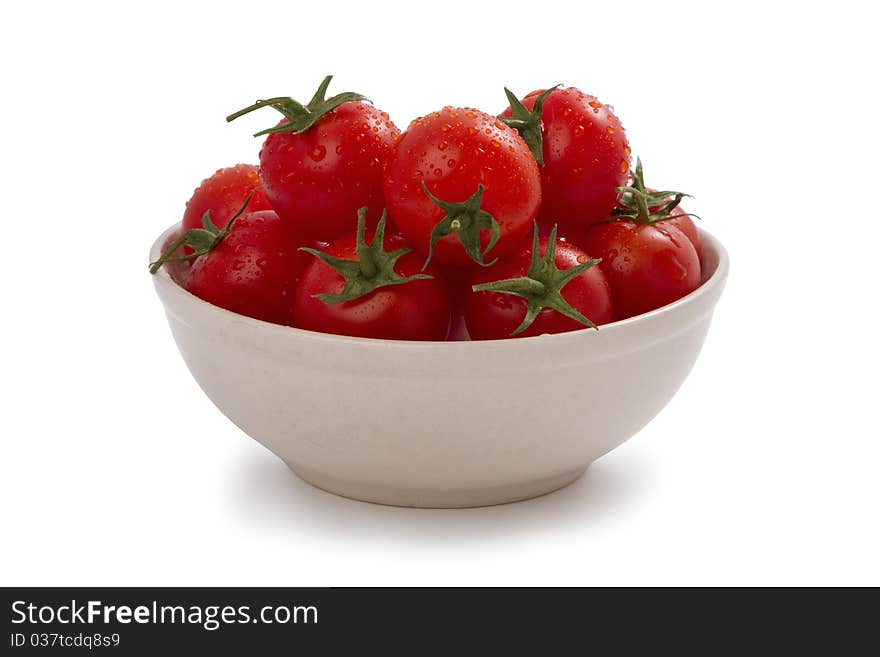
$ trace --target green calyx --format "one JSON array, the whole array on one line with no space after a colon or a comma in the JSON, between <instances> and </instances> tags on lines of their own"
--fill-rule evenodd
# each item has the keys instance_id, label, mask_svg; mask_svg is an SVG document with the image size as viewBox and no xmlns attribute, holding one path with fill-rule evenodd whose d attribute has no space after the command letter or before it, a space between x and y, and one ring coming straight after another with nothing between
<instances>
[{"instance_id":1,"label":"green calyx","mask_svg":"<svg viewBox=\"0 0 880 657\"><path fill-rule=\"evenodd\" d=\"M377 226L375 235L371 243L367 245L365 236L367 207L363 207L358 210L357 242L356 251L358 260L348 260L332 256L322 251L302 246L300 250L309 253L334 269L344 278L345 283L342 292L337 294L318 294L314 296L326 304L331 305L355 300L368 294L381 287L404 284L415 280L430 279L434 277L426 274L417 274L406 277L400 275L394 270L394 266L401 257L413 250L409 248L401 248L391 252L384 251L384 242L386 215L384 211Z\"/></svg>"},{"instance_id":2,"label":"green calyx","mask_svg":"<svg viewBox=\"0 0 880 657\"><path fill-rule=\"evenodd\" d=\"M230 232L233 222L244 213L252 197L254 192L251 192L241 207L230 219L222 229L215 226L210 217L210 211L206 211L202 218L203 228L189 229L170 245L166 249L159 259L149 265L150 274L156 274L164 263L191 260L214 250ZM176 251L184 246L188 246L194 250L191 254L177 257L173 255Z\"/></svg>"},{"instance_id":3,"label":"green calyx","mask_svg":"<svg viewBox=\"0 0 880 657\"><path fill-rule=\"evenodd\" d=\"M629 187L618 187L617 191L621 194L618 207L612 210L612 216L620 218L624 218L637 224L648 225L683 216L698 216L690 213L676 212L681 200L686 197L690 198L690 195L675 191L648 191L645 185L642 163L639 157L633 175L633 184Z\"/></svg>"},{"instance_id":4,"label":"green calyx","mask_svg":"<svg viewBox=\"0 0 880 657\"><path fill-rule=\"evenodd\" d=\"M540 166L544 166L543 155L543 149L542 126L541 121L543 104L550 93L562 85L557 84L541 93L536 99L532 111L528 110L518 98L506 86L504 89L510 105L512 117L498 116L499 120L518 131Z\"/></svg>"},{"instance_id":5,"label":"green calyx","mask_svg":"<svg viewBox=\"0 0 880 657\"><path fill-rule=\"evenodd\" d=\"M259 101L226 117L226 121L230 122L255 110L265 107L271 107L277 110L287 119L287 123L263 130L254 134L255 137L270 134L289 132L295 134L303 133L313 126L320 118L343 103L351 101L366 100L363 95L351 92L345 92L328 98L324 98L332 76L326 76L314 95L306 106L289 97L277 97Z\"/></svg>"},{"instance_id":6,"label":"green calyx","mask_svg":"<svg viewBox=\"0 0 880 657\"><path fill-rule=\"evenodd\" d=\"M556 267L555 258L557 239L557 229L555 225L550 235L546 251L543 258L540 254L538 227L535 223L534 230L530 265L526 276L501 280L472 286L474 292L494 292L514 295L524 298L527 303L527 312L522 322L510 335L515 336L528 328L544 308L549 308L588 327L597 329L596 324L572 307L562 296L561 291L569 282L588 269L600 263L602 259L592 259L568 269L560 270Z\"/></svg>"},{"instance_id":7,"label":"green calyx","mask_svg":"<svg viewBox=\"0 0 880 657\"><path fill-rule=\"evenodd\" d=\"M485 267L493 264L497 259L490 262L485 262L485 256L496 244L500 236L500 228L494 217L480 207L485 187L480 183L476 192L463 202L456 203L444 201L434 196L423 181L422 188L429 199L444 211L445 215L434 227L432 231L428 256L422 268L424 270L431 261L436 243L443 237L455 233L469 257L478 264ZM481 249L480 230L491 230L490 239L485 249Z\"/></svg>"}]
</instances>

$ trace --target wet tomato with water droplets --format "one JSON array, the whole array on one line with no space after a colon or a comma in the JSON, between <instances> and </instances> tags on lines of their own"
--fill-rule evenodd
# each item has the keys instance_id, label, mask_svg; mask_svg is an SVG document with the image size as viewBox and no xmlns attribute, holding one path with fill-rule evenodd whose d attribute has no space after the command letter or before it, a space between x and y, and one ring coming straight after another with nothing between
<instances>
[{"instance_id":1,"label":"wet tomato with water droplets","mask_svg":"<svg viewBox=\"0 0 880 657\"><path fill-rule=\"evenodd\" d=\"M413 121L399 141L385 178L385 197L388 214L397 228L424 255L430 253L434 228L448 215L425 191L423 184L434 197L449 203L461 203L473 197L480 187L484 188L479 207L497 222L499 237L496 245L485 253L486 262L513 248L528 231L541 203L540 176L536 162L519 134L492 116L475 109L444 107L443 109ZM466 266L475 264L463 246L462 238L453 231L438 239L433 251L433 259L445 265ZM479 231L478 241L481 249L488 248L491 231L484 228Z\"/></svg>"},{"instance_id":2,"label":"wet tomato with water droplets","mask_svg":"<svg viewBox=\"0 0 880 657\"><path fill-rule=\"evenodd\" d=\"M284 132L268 135L260 152L261 175L266 195L275 211L304 237L329 241L350 229L351 218L361 206L369 207L368 221L374 226L384 206L381 174L401 133L386 114L366 102L350 101L342 104L321 117L312 127L301 133Z\"/></svg>"},{"instance_id":3,"label":"wet tomato with water droplets","mask_svg":"<svg viewBox=\"0 0 880 657\"><path fill-rule=\"evenodd\" d=\"M356 299L339 303L325 303L316 295L333 295L341 293L345 284L344 277L329 265L311 256L311 261L297 284L294 299L295 325L300 328L325 333L377 339L443 341L448 337L452 315L452 306L448 289L437 269L432 265L421 271L425 257L411 250L395 262L394 271L402 277L425 274L433 277L380 287ZM323 251L334 257L352 261L358 258L355 236L345 236L333 241ZM389 252L409 246L400 235L387 235L383 242ZM374 236L368 233L369 241Z\"/></svg>"},{"instance_id":4,"label":"wet tomato with water droplets","mask_svg":"<svg viewBox=\"0 0 880 657\"><path fill-rule=\"evenodd\" d=\"M293 293L298 272L307 262L304 254L296 250L300 242L293 237L290 227L272 210L245 213L234 221L229 232L213 250L197 257L194 261L186 281L188 291L208 302L234 312L265 321L292 326Z\"/></svg>"},{"instance_id":5,"label":"wet tomato with water droplets","mask_svg":"<svg viewBox=\"0 0 880 657\"><path fill-rule=\"evenodd\" d=\"M529 269L531 258L531 245L526 239L518 250L500 259L495 266L474 271L466 287L463 306L466 326L471 339L478 340L533 336L584 329L586 325L551 308L542 309L532 323L520 333L512 335L527 314L527 302L523 297L492 291L473 291L472 286L499 280L525 276ZM592 266L569 281L559 292L570 306L597 325L606 324L613 319L613 305L610 288L603 271L597 266ZM582 265L591 260L591 256L574 244L557 239L554 262L558 269L565 270ZM539 243L541 253L545 254L549 241L547 237L541 237Z\"/></svg>"},{"instance_id":6,"label":"wet tomato with water droplets","mask_svg":"<svg viewBox=\"0 0 880 657\"><path fill-rule=\"evenodd\" d=\"M664 221L667 224L673 226L683 233L687 237L694 247L698 257L702 262L702 245L697 227L691 217L685 214L685 210L680 208L677 213L679 215Z\"/></svg>"},{"instance_id":7,"label":"wet tomato with water droplets","mask_svg":"<svg viewBox=\"0 0 880 657\"><path fill-rule=\"evenodd\" d=\"M253 193L247 209L251 212L272 209L263 191L259 176L259 167L247 164L237 164L230 167L220 169L201 183L187 203L182 221L182 230L201 228L203 215L209 210L212 222L218 226L224 226L229 220L242 206L249 194ZM184 247L184 253L193 253L191 247Z\"/></svg>"},{"instance_id":8,"label":"wet tomato with water droplets","mask_svg":"<svg viewBox=\"0 0 880 657\"><path fill-rule=\"evenodd\" d=\"M573 87L553 90L545 99L542 110L543 166L541 170L543 197L539 221L544 226L558 225L563 234L581 234L587 225L606 220L615 205L618 195L616 188L627 185L630 163L630 151L623 127L609 106ZM537 90L527 95L521 102L527 109L532 110L536 100L544 90ZM512 115L509 107L501 115L508 117Z\"/></svg>"},{"instance_id":9,"label":"wet tomato with water droplets","mask_svg":"<svg viewBox=\"0 0 880 657\"><path fill-rule=\"evenodd\" d=\"M671 214L676 215L669 219L665 219L663 223L674 226L686 235L695 248L699 259L702 261L702 245L696 225L685 209L679 205ZM660 206L652 206L649 210L654 211ZM656 191L649 188L649 192Z\"/></svg>"},{"instance_id":10,"label":"wet tomato with water droplets","mask_svg":"<svg viewBox=\"0 0 880 657\"><path fill-rule=\"evenodd\" d=\"M684 232L667 220L648 225L621 220L598 225L589 229L582 243L588 253L603 259L600 265L611 287L615 310L615 319L623 319L647 312L668 304L690 293L699 287L701 280L700 260L694 245Z\"/></svg>"}]
</instances>

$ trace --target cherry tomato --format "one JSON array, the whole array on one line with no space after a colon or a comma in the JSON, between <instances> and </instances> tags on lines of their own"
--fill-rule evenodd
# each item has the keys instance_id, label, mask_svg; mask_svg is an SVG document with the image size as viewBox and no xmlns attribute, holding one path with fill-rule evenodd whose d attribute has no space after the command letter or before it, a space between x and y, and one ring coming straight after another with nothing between
<instances>
[{"instance_id":1,"label":"cherry tomato","mask_svg":"<svg viewBox=\"0 0 880 657\"><path fill-rule=\"evenodd\" d=\"M390 157L400 133L386 113L365 102L359 94L344 93L324 100L329 77L324 80L313 100L305 108L289 98L277 98L259 102L228 117L232 120L250 111L268 106L276 109L286 116L277 126L256 134L268 134L260 152L260 176L269 202L282 219L291 223L301 238L329 241L350 229L352 218L360 207L367 206L374 225L384 205L382 187L383 168ZM297 106L306 112L298 114Z\"/></svg>"},{"instance_id":2,"label":"cherry tomato","mask_svg":"<svg viewBox=\"0 0 880 657\"><path fill-rule=\"evenodd\" d=\"M673 226L683 233L693 245L699 259L702 263L702 246L697 227L690 217L684 214L680 214L682 215L666 220L667 224ZM680 212L685 213L684 209L680 209Z\"/></svg>"},{"instance_id":3,"label":"cherry tomato","mask_svg":"<svg viewBox=\"0 0 880 657\"><path fill-rule=\"evenodd\" d=\"M665 224L674 226L686 235L694 246L698 256L702 262L702 246L698 230L694 222L685 209L679 204L675 209L670 212L671 218L662 220ZM657 205L651 205L649 210L653 213L662 207ZM654 193L657 191L651 188L647 188L647 193Z\"/></svg>"},{"instance_id":4,"label":"cherry tomato","mask_svg":"<svg viewBox=\"0 0 880 657\"><path fill-rule=\"evenodd\" d=\"M543 164L541 171L543 199L538 222L546 226L558 225L563 234L580 234L587 225L606 220L617 201L618 193L616 188L627 184L630 164L630 150L623 127L609 106L573 87L552 90L544 100L541 115ZM521 103L530 111L544 90L538 90L528 94ZM510 118L513 112L509 106L501 115Z\"/></svg>"},{"instance_id":5,"label":"cherry tomato","mask_svg":"<svg viewBox=\"0 0 880 657\"><path fill-rule=\"evenodd\" d=\"M458 266L490 262L494 257L514 248L526 233L538 211L541 200L540 176L536 162L519 134L494 117L474 109L445 107L439 111L413 121L400 140L385 177L385 198L389 216L400 231L423 255L431 253L439 263ZM492 226L497 226L497 242L492 249ZM444 208L438 200L454 206Z\"/></svg>"},{"instance_id":6,"label":"cherry tomato","mask_svg":"<svg viewBox=\"0 0 880 657\"><path fill-rule=\"evenodd\" d=\"M376 259L384 262L386 266L378 265L365 278L359 273L354 274L361 285L373 275L395 277L396 283L380 282L378 287L347 301L340 301L333 297L346 294L349 282L338 270L323 260L314 258L300 279L294 294L294 314L297 327L314 331L360 337L382 339L443 341L448 337L452 312L449 292L437 269L431 265L422 272L424 257L410 250L399 257L385 252L408 248L406 241L399 235L384 236L384 218L370 246L359 247L358 237L345 236L333 241L323 252L323 258L361 262L370 255L364 251L372 248ZM412 277L409 281L400 280Z\"/></svg>"},{"instance_id":7,"label":"cherry tomato","mask_svg":"<svg viewBox=\"0 0 880 657\"><path fill-rule=\"evenodd\" d=\"M613 214L618 218L640 224L656 224L661 222L676 227L686 235L695 248L698 258L702 259L702 247L699 233L692 219L680 205L681 199L689 195L680 192L664 190L660 191L645 186L643 166L639 157L633 172L631 185L623 190Z\"/></svg>"},{"instance_id":8,"label":"cherry tomato","mask_svg":"<svg viewBox=\"0 0 880 657\"><path fill-rule=\"evenodd\" d=\"M214 174L201 183L187 203L182 222L183 230L202 227L202 216L209 211L211 219L216 226L224 226L241 207L248 195L254 192L247 208L249 212L272 209L264 193L259 177L259 167L247 164L237 164L231 167L218 169Z\"/></svg>"},{"instance_id":9,"label":"cherry tomato","mask_svg":"<svg viewBox=\"0 0 880 657\"><path fill-rule=\"evenodd\" d=\"M620 220L594 226L586 234L583 245L588 252L602 259L601 267L610 284L614 302L615 319L622 319L641 314L668 304L688 294L700 286L701 268L697 251L688 237L668 220L650 224L639 224L626 220Z\"/></svg>"},{"instance_id":10,"label":"cherry tomato","mask_svg":"<svg viewBox=\"0 0 880 657\"><path fill-rule=\"evenodd\" d=\"M525 297L494 291L473 291L472 286L508 279L527 277L535 265L532 255L534 246L526 245L489 268L476 270L472 275L464 302L465 321L470 337L476 340L534 336L542 334L566 332L585 328L584 322L565 315L550 306L540 309L531 324L517 333L527 315L529 304ZM585 251L574 245L556 238L555 230L550 238L541 237L538 242L545 266L549 265L547 249L555 241L555 253L552 261L554 276L574 268L584 269L564 284L560 291L562 297L569 307L596 325L611 322L613 315L611 291L605 275ZM552 287L544 277L545 288Z\"/></svg>"},{"instance_id":11,"label":"cherry tomato","mask_svg":"<svg viewBox=\"0 0 880 657\"><path fill-rule=\"evenodd\" d=\"M288 226L274 211L264 210L258 212L246 213L234 220L227 235L209 252L199 256L193 262L186 284L187 289L193 294L213 304L234 312L268 322L292 325L292 302L297 270L304 262L297 252L298 243L292 236Z\"/></svg>"},{"instance_id":12,"label":"cherry tomato","mask_svg":"<svg viewBox=\"0 0 880 657\"><path fill-rule=\"evenodd\" d=\"M213 224L224 227L229 220L241 207L248 195L252 194L247 210L251 212L272 209L264 193L259 177L259 167L247 164L237 164L231 167L218 169L214 174L201 183L187 203L182 222L182 231L201 227L204 214L208 211ZM187 254L193 253L193 249L187 246L182 250Z\"/></svg>"}]
</instances>

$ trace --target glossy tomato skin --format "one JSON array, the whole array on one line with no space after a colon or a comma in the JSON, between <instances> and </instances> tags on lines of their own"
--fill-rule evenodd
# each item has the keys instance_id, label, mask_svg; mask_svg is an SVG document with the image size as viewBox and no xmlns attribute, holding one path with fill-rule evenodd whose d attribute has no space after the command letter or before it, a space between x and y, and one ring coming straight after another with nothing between
<instances>
[{"instance_id":1,"label":"glossy tomato skin","mask_svg":"<svg viewBox=\"0 0 880 657\"><path fill-rule=\"evenodd\" d=\"M702 245L697 227L691 217L682 214L681 216L670 219L663 222L673 226L685 234L694 247L700 262L702 262ZM678 207L676 213L683 213L686 211Z\"/></svg>"},{"instance_id":2,"label":"glossy tomato skin","mask_svg":"<svg viewBox=\"0 0 880 657\"><path fill-rule=\"evenodd\" d=\"M444 107L443 109L413 121L399 141L385 178L385 199L389 217L405 237L423 254L428 254L432 229L444 216L444 212L428 198L422 187L422 181L436 197L448 202L462 202L472 196L481 184L485 187L481 208L493 216L500 226L500 240L485 259L491 259L513 248L529 230L541 204L540 176L536 162L519 134L495 118L476 109ZM455 266L471 266L475 264L463 249L457 236L453 234L440 239L435 248L434 258L437 262ZM483 247L488 243L489 231L483 229L481 236Z\"/></svg>"},{"instance_id":3,"label":"glossy tomato skin","mask_svg":"<svg viewBox=\"0 0 880 657\"><path fill-rule=\"evenodd\" d=\"M699 287L701 280L701 268L696 249L684 232L665 221L649 225L642 225L627 221L616 221L592 227L587 233L583 245L588 252L603 259L600 265L611 287L615 310L615 319L623 319L644 313L666 305L690 293Z\"/></svg>"},{"instance_id":4,"label":"glossy tomato skin","mask_svg":"<svg viewBox=\"0 0 880 657\"><path fill-rule=\"evenodd\" d=\"M431 266L421 273L424 258L415 252L410 252L397 261L394 271L403 276L426 273L435 277L382 287L360 298L338 304L326 304L313 295L340 293L344 286L344 278L331 267L314 257L302 276L295 290L294 305L295 325L300 328L325 333L379 339L440 341L447 339L450 327L452 310L449 292L437 269ZM345 236L334 241L324 250L331 255L350 260L357 260L355 237ZM387 236L385 242L388 251L406 247L407 243L399 236Z\"/></svg>"},{"instance_id":5,"label":"glossy tomato skin","mask_svg":"<svg viewBox=\"0 0 880 657\"><path fill-rule=\"evenodd\" d=\"M289 228L273 210L245 213L236 219L229 233L214 250L197 258L194 262L187 278L186 287L193 294L213 304L234 312L265 321L279 324L292 325L291 309L297 271L303 262L297 251L299 244L292 236Z\"/></svg>"},{"instance_id":6,"label":"glossy tomato skin","mask_svg":"<svg viewBox=\"0 0 880 657\"><path fill-rule=\"evenodd\" d=\"M297 234L304 238L329 241L351 229L352 218L361 206L369 207L368 221L375 226L384 206L382 187L383 171L401 134L387 114L366 103L353 101L342 104L319 119L314 126L301 134L285 133L269 134L260 152L260 174L269 202L282 219L292 224Z\"/></svg>"},{"instance_id":7,"label":"glossy tomato skin","mask_svg":"<svg viewBox=\"0 0 880 657\"><path fill-rule=\"evenodd\" d=\"M468 284L464 304L464 316L469 335L475 340L502 339L512 337L525 337L584 329L584 325L551 309L545 308L528 328L515 336L510 335L522 322L527 310L527 304L523 298L513 295L487 291L473 292L471 286L492 281L525 276L528 270L531 257L531 241L507 256L491 267L474 271ZM613 304L609 285L603 272L598 266L593 266L569 282L562 290L562 296L569 304L597 325L608 323L613 319ZM583 263L592 258L583 249L558 239L555 263L559 269L567 269ZM542 237L539 242L542 255L546 251L548 240Z\"/></svg>"},{"instance_id":8,"label":"glossy tomato skin","mask_svg":"<svg viewBox=\"0 0 880 657\"><path fill-rule=\"evenodd\" d=\"M587 225L606 220L619 197L616 188L627 185L630 170L630 150L623 126L610 107L573 87L553 90L545 100L542 111L543 158L545 163L541 170L543 197L539 222L547 228L557 223L561 232L573 235L581 234ZM522 101L525 107L531 110L537 98L544 90L537 90L527 95ZM502 114L509 117L511 113L509 106Z\"/></svg>"},{"instance_id":9,"label":"glossy tomato skin","mask_svg":"<svg viewBox=\"0 0 880 657\"><path fill-rule=\"evenodd\" d=\"M210 211L210 217L215 226L223 228L235 213L239 211L250 193L254 192L246 211L253 212L263 210L270 210L271 206L263 191L259 176L259 167L247 164L237 164L230 167L218 169L213 175L202 181L187 203L182 221L183 231L202 227L202 218L206 211ZM193 253L191 247L184 247L184 253Z\"/></svg>"},{"instance_id":10,"label":"glossy tomato skin","mask_svg":"<svg viewBox=\"0 0 880 657\"><path fill-rule=\"evenodd\" d=\"M672 213L680 216L670 219L664 221L669 225L673 225L684 233L694 246L699 259L702 263L702 246L698 230L692 218L686 214L686 210L679 205ZM660 206L653 206L649 208L652 212L657 210ZM652 193L657 191L649 187L647 191Z\"/></svg>"}]
</instances>

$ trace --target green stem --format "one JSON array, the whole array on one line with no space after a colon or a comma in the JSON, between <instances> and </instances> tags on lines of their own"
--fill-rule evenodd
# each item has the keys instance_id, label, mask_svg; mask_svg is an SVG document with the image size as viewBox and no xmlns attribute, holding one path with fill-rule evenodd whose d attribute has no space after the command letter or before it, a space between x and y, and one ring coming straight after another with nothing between
<instances>
[{"instance_id":1,"label":"green stem","mask_svg":"<svg viewBox=\"0 0 880 657\"><path fill-rule=\"evenodd\" d=\"M547 286L542 282L533 278L527 277L515 279L517 292L520 296L541 297L545 296L547 292ZM473 286L473 291L495 291L509 293L510 281L505 280L481 284Z\"/></svg>"},{"instance_id":2,"label":"green stem","mask_svg":"<svg viewBox=\"0 0 880 657\"><path fill-rule=\"evenodd\" d=\"M639 190L634 192L638 209L638 223L647 223L650 219L650 210L645 195Z\"/></svg>"},{"instance_id":3,"label":"green stem","mask_svg":"<svg viewBox=\"0 0 880 657\"><path fill-rule=\"evenodd\" d=\"M629 187L618 187L616 191L620 194L618 207L612 210L612 221L623 219L642 225L649 225L683 216L697 216L679 212L673 215L682 199L690 196L684 193L675 191L648 191L644 181L643 165L638 157L633 173L633 181Z\"/></svg>"},{"instance_id":4,"label":"green stem","mask_svg":"<svg viewBox=\"0 0 880 657\"><path fill-rule=\"evenodd\" d=\"M358 212L357 242L355 248L357 260L346 260L312 248L300 247L300 250L309 253L338 272L345 281L343 289L339 294L320 293L313 296L328 305L343 303L356 300L381 287L404 284L417 280L431 279L432 275L422 274L402 276L395 271L394 266L400 258L410 252L411 248L400 248L390 252L384 251L384 242L386 215L384 210L379 220L372 242L368 245L365 240L367 207L361 207Z\"/></svg>"},{"instance_id":5,"label":"green stem","mask_svg":"<svg viewBox=\"0 0 880 657\"><path fill-rule=\"evenodd\" d=\"M565 270L560 270L556 267L555 258L557 239L557 226L552 229L544 255L540 255L538 226L535 222L533 231L531 261L526 275L522 277L500 280L473 286L473 292L491 292L514 295L525 299L527 306L525 315L520 325L512 331L511 336L519 335L530 326L544 308L549 308L590 328L597 328L596 324L575 309L563 298L561 291L569 282L590 268L600 263L600 259L590 260Z\"/></svg>"},{"instance_id":6,"label":"green stem","mask_svg":"<svg viewBox=\"0 0 880 657\"><path fill-rule=\"evenodd\" d=\"M295 134L303 133L309 129L326 114L345 102L366 100L363 95L351 92L345 92L325 99L326 92L332 76L326 76L307 105L303 105L291 97L276 97L258 101L225 117L228 123L246 114L264 107L271 107L279 112L286 118L287 122L257 132L254 136L289 132Z\"/></svg>"},{"instance_id":7,"label":"green stem","mask_svg":"<svg viewBox=\"0 0 880 657\"><path fill-rule=\"evenodd\" d=\"M149 270L151 274L156 274L164 263L191 260L211 252L224 240L229 233L235 220L244 213L254 194L253 190L248 195L243 204L229 220L221 230L210 220L210 211L206 211L202 218L203 228L197 228L188 230L170 245L155 262L150 263ZM173 257L174 252L182 246L188 246L193 249L193 253L179 257Z\"/></svg>"},{"instance_id":8,"label":"green stem","mask_svg":"<svg viewBox=\"0 0 880 657\"><path fill-rule=\"evenodd\" d=\"M373 257L373 250L366 243L366 218L367 208L363 207L358 210L357 241L356 251L359 261L359 266L362 276L367 279L373 279L379 271Z\"/></svg>"}]
</instances>

